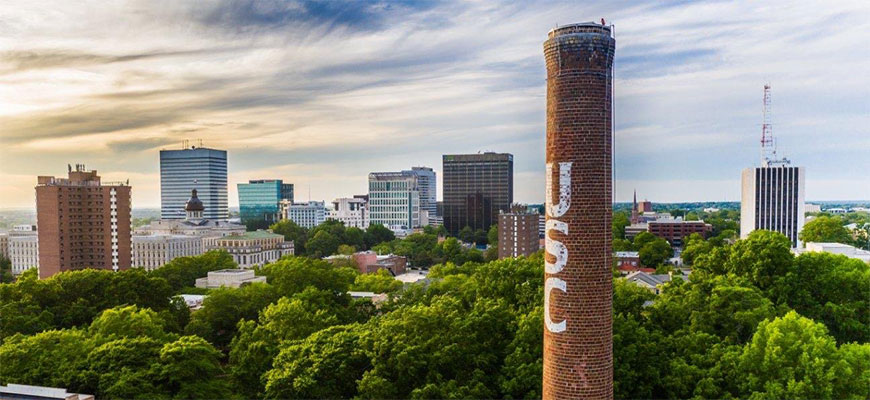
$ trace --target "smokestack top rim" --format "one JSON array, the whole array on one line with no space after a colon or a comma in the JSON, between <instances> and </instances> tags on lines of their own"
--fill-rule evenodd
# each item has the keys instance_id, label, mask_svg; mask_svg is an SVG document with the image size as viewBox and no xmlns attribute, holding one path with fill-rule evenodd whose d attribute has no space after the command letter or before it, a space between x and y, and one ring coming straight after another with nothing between
<instances>
[{"instance_id":1,"label":"smokestack top rim","mask_svg":"<svg viewBox=\"0 0 870 400\"><path fill-rule=\"evenodd\" d=\"M612 25L602 25L602 24L589 21L590 22L575 23L557 26L556 28L551 29L548 33L548 39L568 35L582 33L594 33L605 34L610 36L612 31Z\"/></svg>"}]
</instances>

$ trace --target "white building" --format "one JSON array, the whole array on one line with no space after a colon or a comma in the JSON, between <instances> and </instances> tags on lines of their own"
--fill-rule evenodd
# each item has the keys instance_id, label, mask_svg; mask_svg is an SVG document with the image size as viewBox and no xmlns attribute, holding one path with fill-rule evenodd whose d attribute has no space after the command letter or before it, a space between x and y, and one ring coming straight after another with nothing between
<instances>
[{"instance_id":1,"label":"white building","mask_svg":"<svg viewBox=\"0 0 870 400\"><path fill-rule=\"evenodd\" d=\"M369 199L368 203L370 224L380 224L392 230L405 230L422 227L422 221L420 207L420 192L417 174L411 171L403 171L401 172L375 172L369 174Z\"/></svg>"},{"instance_id":2,"label":"white building","mask_svg":"<svg viewBox=\"0 0 870 400\"><path fill-rule=\"evenodd\" d=\"M225 270L209 271L206 278L197 278L194 285L199 288L208 288L210 289L222 287L238 288L251 283L266 282L266 276L255 276L254 270L236 269L223 269Z\"/></svg>"},{"instance_id":3,"label":"white building","mask_svg":"<svg viewBox=\"0 0 870 400\"><path fill-rule=\"evenodd\" d=\"M801 247L798 235L803 228L805 221L805 169L801 167L792 167L785 163L769 164L763 167L748 168L743 170L742 177L741 226L741 238L745 238L754 230L761 229L779 232L788 237L792 242L792 247Z\"/></svg>"},{"instance_id":4,"label":"white building","mask_svg":"<svg viewBox=\"0 0 870 400\"><path fill-rule=\"evenodd\" d=\"M160 267L178 257L196 256L205 253L202 238L196 236L184 235L152 235L144 236L135 234L132 238L132 266L144 268L147 270L152 270Z\"/></svg>"},{"instance_id":5,"label":"white building","mask_svg":"<svg viewBox=\"0 0 870 400\"><path fill-rule=\"evenodd\" d=\"M8 234L4 232L5 233L0 233L0 256L1 256L8 259L9 255Z\"/></svg>"},{"instance_id":6,"label":"white building","mask_svg":"<svg viewBox=\"0 0 870 400\"><path fill-rule=\"evenodd\" d=\"M36 226L32 225L16 225L9 234L8 239L8 252L12 267L12 274L16 276L31 268L35 268L39 266L38 240L38 234Z\"/></svg>"},{"instance_id":7,"label":"white building","mask_svg":"<svg viewBox=\"0 0 870 400\"><path fill-rule=\"evenodd\" d=\"M821 212L821 206L817 204L805 203L804 208L804 212L807 213L817 213Z\"/></svg>"},{"instance_id":8,"label":"white building","mask_svg":"<svg viewBox=\"0 0 870 400\"><path fill-rule=\"evenodd\" d=\"M270 262L275 261L284 256L294 254L294 242L285 242L284 236L267 231L260 230L253 232L247 232L243 234L223 237L218 239L216 244L216 248L227 251L233 258L240 268L250 268L256 265L263 265Z\"/></svg>"},{"instance_id":9,"label":"white building","mask_svg":"<svg viewBox=\"0 0 870 400\"><path fill-rule=\"evenodd\" d=\"M333 210L328 211L327 219L337 220L343 223L347 227L354 227L365 230L369 225L369 214L367 208L367 201L363 198L353 197L355 198L338 198L333 201Z\"/></svg>"},{"instance_id":10,"label":"white building","mask_svg":"<svg viewBox=\"0 0 870 400\"><path fill-rule=\"evenodd\" d=\"M292 203L288 200L282 200L281 204L282 218L291 220L298 225L310 229L324 222L326 218L326 210L324 201L311 201L304 203Z\"/></svg>"},{"instance_id":11,"label":"white building","mask_svg":"<svg viewBox=\"0 0 870 400\"><path fill-rule=\"evenodd\" d=\"M817 242L807 242L804 248L793 249L795 253L799 254L807 252L821 252L844 255L850 258L858 259L870 263L870 251L859 249L853 246L839 243Z\"/></svg>"}]
</instances>

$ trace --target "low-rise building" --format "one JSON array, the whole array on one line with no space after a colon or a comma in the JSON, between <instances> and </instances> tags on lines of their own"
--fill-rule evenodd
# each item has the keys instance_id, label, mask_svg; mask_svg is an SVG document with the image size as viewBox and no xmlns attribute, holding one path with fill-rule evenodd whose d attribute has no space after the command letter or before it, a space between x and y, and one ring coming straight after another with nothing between
<instances>
[{"instance_id":1,"label":"low-rise building","mask_svg":"<svg viewBox=\"0 0 870 400\"><path fill-rule=\"evenodd\" d=\"M427 280L428 270L408 270L407 272L395 276L395 279L408 284L414 283Z\"/></svg>"},{"instance_id":2,"label":"low-rise building","mask_svg":"<svg viewBox=\"0 0 870 400\"><path fill-rule=\"evenodd\" d=\"M853 246L839 243L821 242L805 242L805 248L792 250L798 254L809 252L822 252L834 254L844 255L850 258L858 259L870 263L870 251L859 249Z\"/></svg>"},{"instance_id":3,"label":"low-rise building","mask_svg":"<svg viewBox=\"0 0 870 400\"><path fill-rule=\"evenodd\" d=\"M222 237L216 240L216 248L227 251L241 268L250 268L256 265L261 265L277 260L286 255L294 255L294 246L293 242L285 242L283 235L277 234L268 231L258 230L260 231L250 232Z\"/></svg>"},{"instance_id":4,"label":"low-rise building","mask_svg":"<svg viewBox=\"0 0 870 400\"><path fill-rule=\"evenodd\" d=\"M9 258L11 262L12 274L16 276L31 268L38 268L39 264L39 256L38 233L36 225L16 225L9 234L8 239L8 250Z\"/></svg>"},{"instance_id":5,"label":"low-rise building","mask_svg":"<svg viewBox=\"0 0 870 400\"><path fill-rule=\"evenodd\" d=\"M510 212L500 212L498 219L498 255L499 259L511 257L527 256L539 250L539 214L527 213L524 207L514 207Z\"/></svg>"},{"instance_id":6,"label":"low-rise building","mask_svg":"<svg viewBox=\"0 0 870 400\"><path fill-rule=\"evenodd\" d=\"M703 221L687 221L680 219L660 219L648 222L648 231L658 237L663 238L669 242L672 246L682 246L683 238L695 233L697 233L706 238L712 233L712 225L708 224Z\"/></svg>"},{"instance_id":7,"label":"low-rise building","mask_svg":"<svg viewBox=\"0 0 870 400\"><path fill-rule=\"evenodd\" d=\"M637 271L642 271L648 273L655 273L655 268L645 268L640 261L639 253L634 251L619 251L614 253L614 257L617 269L621 275L625 276Z\"/></svg>"},{"instance_id":8,"label":"low-rise building","mask_svg":"<svg viewBox=\"0 0 870 400\"><path fill-rule=\"evenodd\" d=\"M206 288L210 289L222 287L237 288L248 284L266 282L266 276L256 276L253 270L239 269L226 269L208 272L207 277L199 278L195 281L195 286L199 288Z\"/></svg>"},{"instance_id":9,"label":"low-rise building","mask_svg":"<svg viewBox=\"0 0 870 400\"><path fill-rule=\"evenodd\" d=\"M407 258L405 257L391 254L387 255L379 255L372 251L356 252L351 257L353 261L357 266L360 273L364 274L369 273L373 273L380 269L388 270L393 276L397 276L406 272L407 264Z\"/></svg>"},{"instance_id":10,"label":"low-rise building","mask_svg":"<svg viewBox=\"0 0 870 400\"><path fill-rule=\"evenodd\" d=\"M367 208L367 201L361 197L354 197L352 198L338 198L333 201L333 210L328 211L327 219L337 220L343 223L347 227L355 227L364 230L368 228L369 224L369 216Z\"/></svg>"},{"instance_id":11,"label":"low-rise building","mask_svg":"<svg viewBox=\"0 0 870 400\"><path fill-rule=\"evenodd\" d=\"M5 386L0 385L0 399L5 400L94 400L94 395L88 394L69 393L66 389L40 386L23 385L10 383Z\"/></svg>"},{"instance_id":12,"label":"low-rise building","mask_svg":"<svg viewBox=\"0 0 870 400\"><path fill-rule=\"evenodd\" d=\"M186 217L184 220L170 219L155 221L150 224L135 230L134 235L144 236L155 235L179 235L194 236L201 239L203 252L216 248L218 239L226 236L242 234L246 233L246 227L239 223L228 220L212 220L204 218L204 204L199 200L196 190L191 190L191 196L185 206Z\"/></svg>"},{"instance_id":13,"label":"low-rise building","mask_svg":"<svg viewBox=\"0 0 870 400\"><path fill-rule=\"evenodd\" d=\"M196 256L204 253L203 240L199 237L187 235L134 235L132 238L132 247L133 267L140 267L150 271L151 270L161 267L172 260L179 257Z\"/></svg>"},{"instance_id":14,"label":"low-rise building","mask_svg":"<svg viewBox=\"0 0 870 400\"><path fill-rule=\"evenodd\" d=\"M674 273L662 274L649 273L642 271L635 271L625 277L626 280L649 290L655 294L660 294L664 285L672 280L676 278L687 280L687 277L680 274L674 276Z\"/></svg>"},{"instance_id":15,"label":"low-rise building","mask_svg":"<svg viewBox=\"0 0 870 400\"><path fill-rule=\"evenodd\" d=\"M821 212L821 206L817 204L805 203L804 206L804 212L807 213L817 213Z\"/></svg>"},{"instance_id":16,"label":"low-rise building","mask_svg":"<svg viewBox=\"0 0 870 400\"><path fill-rule=\"evenodd\" d=\"M181 294L179 295L191 311L197 310L201 308L204 301L207 295L186 294Z\"/></svg>"},{"instance_id":17,"label":"low-rise building","mask_svg":"<svg viewBox=\"0 0 870 400\"><path fill-rule=\"evenodd\" d=\"M326 220L326 216L327 210L323 201L311 201L303 203L295 203L285 200L281 202L281 210L283 219L287 219L292 221L298 225L309 229L318 226Z\"/></svg>"}]
</instances>

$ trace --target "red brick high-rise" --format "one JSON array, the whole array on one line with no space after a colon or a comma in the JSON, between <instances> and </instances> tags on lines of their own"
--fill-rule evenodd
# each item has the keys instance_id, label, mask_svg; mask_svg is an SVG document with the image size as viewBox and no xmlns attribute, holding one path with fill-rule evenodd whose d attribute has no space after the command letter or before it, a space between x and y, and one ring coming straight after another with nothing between
<instances>
[{"instance_id":1,"label":"red brick high-rise","mask_svg":"<svg viewBox=\"0 0 870 400\"><path fill-rule=\"evenodd\" d=\"M131 187L123 183L102 183L95 170L86 171L84 165L78 164L74 170L70 167L67 179L48 176L39 176L36 188L39 256L39 278L43 279L62 271L90 268L112 270L116 271L131 268Z\"/></svg>"},{"instance_id":2,"label":"red brick high-rise","mask_svg":"<svg viewBox=\"0 0 870 400\"><path fill-rule=\"evenodd\" d=\"M582 23L558 27L549 32L544 48L547 68L546 220L546 237L543 384L543 399L603 399L613 398L611 233L612 203L612 69L615 47L611 26L593 23Z\"/></svg>"}]
</instances>

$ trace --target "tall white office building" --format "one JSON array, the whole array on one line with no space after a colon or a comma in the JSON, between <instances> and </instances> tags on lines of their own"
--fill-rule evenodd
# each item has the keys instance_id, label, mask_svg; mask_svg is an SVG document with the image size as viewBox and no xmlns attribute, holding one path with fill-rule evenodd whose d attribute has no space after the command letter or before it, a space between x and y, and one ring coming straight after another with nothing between
<instances>
[{"instance_id":1,"label":"tall white office building","mask_svg":"<svg viewBox=\"0 0 870 400\"><path fill-rule=\"evenodd\" d=\"M369 198L368 203L370 224L380 224L392 230L404 230L422 227L422 223L420 207L420 193L418 175L411 171L402 171L400 172L374 172L369 174Z\"/></svg>"},{"instance_id":2,"label":"tall white office building","mask_svg":"<svg viewBox=\"0 0 870 400\"><path fill-rule=\"evenodd\" d=\"M801 167L793 167L788 159L777 155L776 142L773 137L770 113L771 105L770 84L765 84L763 95L763 118L761 140L761 167L747 168L742 173L741 222L741 238L746 238L753 231L759 229L780 232L790 239L793 247L799 248L803 246L798 237L804 225L805 219L805 169Z\"/></svg>"},{"instance_id":3,"label":"tall white office building","mask_svg":"<svg viewBox=\"0 0 870 400\"><path fill-rule=\"evenodd\" d=\"M745 239L753 230L761 229L779 232L787 236L792 242L793 247L802 247L798 236L804 225L805 219L804 209L805 195L805 169L801 167L793 167L786 165L773 165L744 169L742 175L741 228L741 237Z\"/></svg>"},{"instance_id":4,"label":"tall white office building","mask_svg":"<svg viewBox=\"0 0 870 400\"><path fill-rule=\"evenodd\" d=\"M300 203L294 203L287 200L282 200L280 206L283 219L288 219L300 226L310 229L324 222L326 218L326 214L327 210L323 201L312 201Z\"/></svg>"}]
</instances>

